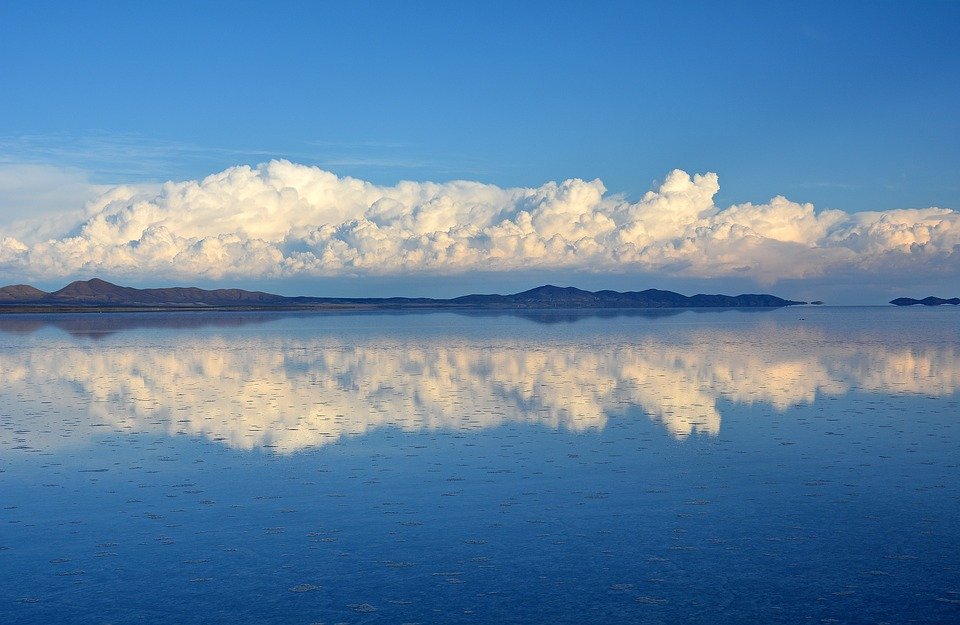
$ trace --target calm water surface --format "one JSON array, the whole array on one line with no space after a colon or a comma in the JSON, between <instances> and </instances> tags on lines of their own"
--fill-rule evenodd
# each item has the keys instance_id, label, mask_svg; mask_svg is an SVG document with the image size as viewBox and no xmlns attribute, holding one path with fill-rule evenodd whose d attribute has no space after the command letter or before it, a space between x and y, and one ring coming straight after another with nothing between
<instances>
[{"instance_id":1,"label":"calm water surface","mask_svg":"<svg viewBox=\"0 0 960 625\"><path fill-rule=\"evenodd\" d=\"M387 314L324 315L220 314L1 316L0 330L0 622L18 623L957 623L960 612L960 310L888 308L697 312L643 316Z\"/></svg>"}]
</instances>

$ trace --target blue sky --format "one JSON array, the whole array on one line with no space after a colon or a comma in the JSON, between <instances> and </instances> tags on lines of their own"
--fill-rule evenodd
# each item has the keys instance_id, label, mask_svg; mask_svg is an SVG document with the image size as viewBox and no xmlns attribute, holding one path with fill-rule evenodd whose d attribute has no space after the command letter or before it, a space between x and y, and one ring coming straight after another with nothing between
<instances>
[{"instance_id":1,"label":"blue sky","mask_svg":"<svg viewBox=\"0 0 960 625\"><path fill-rule=\"evenodd\" d=\"M960 3L816 2L512 3L419 2L315 3L63 3L7 1L0 6L0 108L0 207L9 223L30 214L28 191L3 179L22 179L22 167L68 175L101 191L110 185L199 179L234 166L283 159L388 186L403 180L429 181L472 180L503 187L538 187L549 181L602 179L608 193L636 202L674 171L719 174L715 206L768 202L775 196L851 213L906 208L960 208L960 114Z\"/></svg>"}]
</instances>

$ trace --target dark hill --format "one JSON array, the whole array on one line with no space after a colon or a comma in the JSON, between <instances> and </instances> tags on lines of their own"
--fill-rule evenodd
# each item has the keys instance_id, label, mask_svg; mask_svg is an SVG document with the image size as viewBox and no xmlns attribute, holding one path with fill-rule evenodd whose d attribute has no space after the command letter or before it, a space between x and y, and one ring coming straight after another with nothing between
<instances>
[{"instance_id":1,"label":"dark hill","mask_svg":"<svg viewBox=\"0 0 960 625\"><path fill-rule=\"evenodd\" d=\"M28 285L12 285L0 288L0 302L15 302L40 299L48 295L45 292Z\"/></svg>"},{"instance_id":2,"label":"dark hill","mask_svg":"<svg viewBox=\"0 0 960 625\"><path fill-rule=\"evenodd\" d=\"M945 299L931 296L920 300L909 298L898 298L891 301L890 303L898 306L903 306L922 305L927 306L952 305L960 305L960 298Z\"/></svg>"},{"instance_id":3,"label":"dark hill","mask_svg":"<svg viewBox=\"0 0 960 625\"><path fill-rule=\"evenodd\" d=\"M780 307L804 303L761 294L745 294L736 296L699 294L691 297L672 292L653 289L636 292L619 292L607 290L592 292L571 287L543 286L512 295L470 295L449 299L413 298L344 298L288 297L261 292L238 289L207 290L194 287L180 287L140 289L115 285L100 279L76 281L57 291L48 293L23 284L0 289L0 304L4 309L33 307L41 310L56 308L270 308L460 308L501 309L576 309L744 307Z\"/></svg>"},{"instance_id":4,"label":"dark hill","mask_svg":"<svg viewBox=\"0 0 960 625\"><path fill-rule=\"evenodd\" d=\"M67 304L141 306L168 306L172 305L207 306L280 305L289 299L282 296L236 289L206 290L194 287L182 287L139 289L115 285L100 279L93 279L88 281L76 281L59 290L48 295L43 301Z\"/></svg>"},{"instance_id":5,"label":"dark hill","mask_svg":"<svg viewBox=\"0 0 960 625\"><path fill-rule=\"evenodd\" d=\"M538 308L684 308L707 307L779 307L805 303L786 300L770 295L743 294L736 296L699 294L689 297L670 291L652 289L636 292L620 292L609 290L592 292L570 287L561 287L546 285L513 295L471 295L454 298L450 302L462 305L493 307Z\"/></svg>"}]
</instances>

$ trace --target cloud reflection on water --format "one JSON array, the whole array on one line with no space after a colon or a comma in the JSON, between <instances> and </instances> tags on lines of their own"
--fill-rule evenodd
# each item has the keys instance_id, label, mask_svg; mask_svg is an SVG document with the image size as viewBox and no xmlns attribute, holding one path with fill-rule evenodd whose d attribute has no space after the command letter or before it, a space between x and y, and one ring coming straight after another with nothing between
<instances>
[{"instance_id":1,"label":"cloud reflection on water","mask_svg":"<svg viewBox=\"0 0 960 625\"><path fill-rule=\"evenodd\" d=\"M71 439L105 431L182 433L205 437L239 449L269 448L287 454L387 426L406 430L478 430L516 421L576 432L604 429L609 418L639 409L679 440L694 433L714 435L720 432L722 402L767 405L778 411L853 390L943 396L960 390L960 367L955 349L950 343L896 346L827 340L817 328L763 326L746 329L702 327L668 335L648 334L596 343L574 338L558 341L504 337L486 340L460 337L397 338L257 336L245 333L242 342L218 335L173 334L162 345L81 343L67 338L45 339L0 352L1 448L56 448Z\"/></svg>"}]
</instances>

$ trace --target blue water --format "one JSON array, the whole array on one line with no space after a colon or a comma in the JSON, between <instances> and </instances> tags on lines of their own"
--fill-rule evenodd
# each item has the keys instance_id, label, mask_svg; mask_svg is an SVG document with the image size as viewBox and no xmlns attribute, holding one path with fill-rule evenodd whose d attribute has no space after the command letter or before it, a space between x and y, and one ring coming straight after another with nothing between
<instances>
[{"instance_id":1,"label":"blue water","mask_svg":"<svg viewBox=\"0 0 960 625\"><path fill-rule=\"evenodd\" d=\"M0 622L17 623L956 623L960 614L960 313L953 309L835 308L588 316L558 313L528 315L386 314L319 315L215 314L3 316L0 324Z\"/></svg>"}]
</instances>

